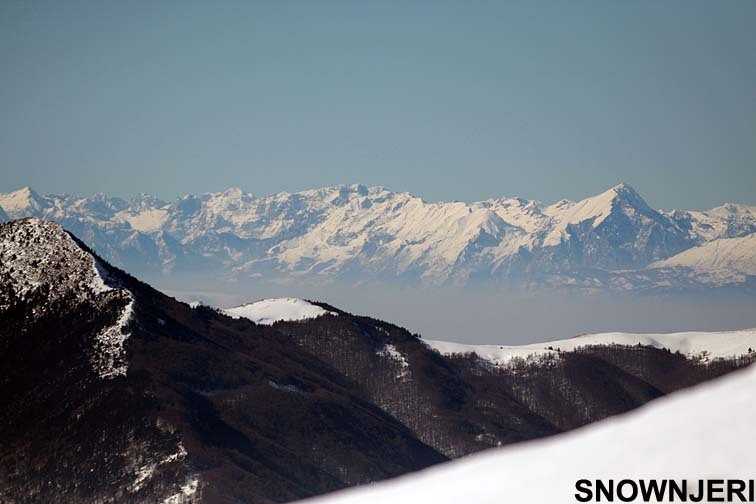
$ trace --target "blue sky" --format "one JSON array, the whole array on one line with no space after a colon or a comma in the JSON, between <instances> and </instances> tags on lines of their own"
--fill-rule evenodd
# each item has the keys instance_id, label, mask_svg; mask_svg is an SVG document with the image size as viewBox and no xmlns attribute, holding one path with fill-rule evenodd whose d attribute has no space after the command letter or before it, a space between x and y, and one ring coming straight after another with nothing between
<instances>
[{"instance_id":1,"label":"blue sky","mask_svg":"<svg viewBox=\"0 0 756 504\"><path fill-rule=\"evenodd\" d=\"M703 209L727 201L756 204L756 1L445 2L441 1L364 2L18 1L0 2L0 192L30 185L43 192L132 194L146 191L166 198L236 186L260 194L355 182L410 191L430 200L476 200L501 194L548 200L585 197L622 181L632 184L653 206Z\"/></svg>"}]
</instances>

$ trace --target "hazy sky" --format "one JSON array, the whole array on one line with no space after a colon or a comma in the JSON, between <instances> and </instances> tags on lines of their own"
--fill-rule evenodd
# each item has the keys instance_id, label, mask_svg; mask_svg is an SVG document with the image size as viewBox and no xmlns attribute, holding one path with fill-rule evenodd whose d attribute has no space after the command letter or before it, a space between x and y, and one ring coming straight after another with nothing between
<instances>
[{"instance_id":1,"label":"hazy sky","mask_svg":"<svg viewBox=\"0 0 756 504\"><path fill-rule=\"evenodd\" d=\"M166 198L236 186L258 194L356 182L410 191L430 200L472 200L505 194L551 201L594 194L622 180L631 183L654 206L703 209L726 201L756 203L756 1L446 2L441 1L359 2L23 1L0 1L0 192L30 185L43 192L132 194L145 191Z\"/></svg>"}]
</instances>

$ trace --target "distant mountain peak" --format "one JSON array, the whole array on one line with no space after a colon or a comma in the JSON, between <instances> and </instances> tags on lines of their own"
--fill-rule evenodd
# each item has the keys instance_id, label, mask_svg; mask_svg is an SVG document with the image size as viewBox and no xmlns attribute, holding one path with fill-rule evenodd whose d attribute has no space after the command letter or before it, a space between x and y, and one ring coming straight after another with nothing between
<instances>
[{"instance_id":1,"label":"distant mountain peak","mask_svg":"<svg viewBox=\"0 0 756 504\"><path fill-rule=\"evenodd\" d=\"M643 199L637 191L633 187L626 183L622 182L591 198L607 198L612 199L619 198L629 200L638 200L643 201Z\"/></svg>"},{"instance_id":2,"label":"distant mountain peak","mask_svg":"<svg viewBox=\"0 0 756 504\"><path fill-rule=\"evenodd\" d=\"M221 193L221 195L230 197L234 198L238 198L242 197L245 193L244 192L241 188L237 187L230 187Z\"/></svg>"},{"instance_id":3,"label":"distant mountain peak","mask_svg":"<svg viewBox=\"0 0 756 504\"><path fill-rule=\"evenodd\" d=\"M47 204L44 198L31 188L27 186L15 191L8 193L0 194L0 205L7 214L14 218L18 218L33 214L42 211Z\"/></svg>"},{"instance_id":4,"label":"distant mountain peak","mask_svg":"<svg viewBox=\"0 0 756 504\"><path fill-rule=\"evenodd\" d=\"M37 192L29 186L25 186L11 193L19 196L30 197L37 197L39 196Z\"/></svg>"},{"instance_id":5,"label":"distant mountain peak","mask_svg":"<svg viewBox=\"0 0 756 504\"><path fill-rule=\"evenodd\" d=\"M647 213L656 211L651 208L644 199L633 187L626 183L623 182L618 184L601 194L592 198L595 199L601 199L612 205L618 203L632 206Z\"/></svg>"},{"instance_id":6,"label":"distant mountain peak","mask_svg":"<svg viewBox=\"0 0 756 504\"><path fill-rule=\"evenodd\" d=\"M629 184L625 182L619 182L621 183L617 184L610 189L613 190L619 194L624 192L626 193L630 193L637 194L637 191Z\"/></svg>"}]
</instances>

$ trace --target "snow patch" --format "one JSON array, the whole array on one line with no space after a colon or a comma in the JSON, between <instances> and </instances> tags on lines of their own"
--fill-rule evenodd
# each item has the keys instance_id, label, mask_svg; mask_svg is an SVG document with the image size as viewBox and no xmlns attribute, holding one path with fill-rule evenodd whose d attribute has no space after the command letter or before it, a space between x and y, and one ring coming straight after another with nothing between
<instances>
[{"instance_id":1,"label":"snow patch","mask_svg":"<svg viewBox=\"0 0 756 504\"><path fill-rule=\"evenodd\" d=\"M111 378L117 376L125 376L127 371L128 365L125 359L125 351L124 344L130 335L127 328L134 315L134 300L129 293L131 299L128 303L122 310L118 318L114 324L104 329L96 336L97 346L97 353L93 356L92 363L101 378Z\"/></svg>"},{"instance_id":2,"label":"snow patch","mask_svg":"<svg viewBox=\"0 0 756 504\"><path fill-rule=\"evenodd\" d=\"M395 377L402 378L408 376L410 372L409 368L409 364L404 354L398 351L394 345L390 344L387 344L376 353L382 357L387 357L399 364L400 368L400 373Z\"/></svg>"},{"instance_id":3,"label":"snow patch","mask_svg":"<svg viewBox=\"0 0 756 504\"><path fill-rule=\"evenodd\" d=\"M269 380L268 383L273 389L289 392L301 392L301 389L300 389L294 385L285 384L281 384L276 382L272 380Z\"/></svg>"},{"instance_id":4,"label":"snow patch","mask_svg":"<svg viewBox=\"0 0 756 504\"><path fill-rule=\"evenodd\" d=\"M101 378L111 378L117 376L125 376L128 366L126 361L124 343L130 336L128 326L134 315L134 297L128 290L123 289L129 298L128 304L124 307L115 323L99 332L96 337L98 353L93 357L93 366ZM106 270L96 258L92 257L93 265L95 274L90 285L94 292L101 293L117 290L109 284L112 283Z\"/></svg>"},{"instance_id":5,"label":"snow patch","mask_svg":"<svg viewBox=\"0 0 756 504\"><path fill-rule=\"evenodd\" d=\"M103 293L113 290L115 289L108 284L109 276L105 269L95 257L92 257L92 266L94 274L90 283L91 289L96 293Z\"/></svg>"},{"instance_id":6,"label":"snow patch","mask_svg":"<svg viewBox=\"0 0 756 504\"><path fill-rule=\"evenodd\" d=\"M134 493L139 491L149 479L151 479L158 467L185 458L187 453L181 442L179 442L177 451L174 453L169 455L158 461L147 463L136 470L136 477L133 483L127 488L130 492Z\"/></svg>"},{"instance_id":7,"label":"snow patch","mask_svg":"<svg viewBox=\"0 0 756 504\"><path fill-rule=\"evenodd\" d=\"M195 475L188 477L184 484L180 487L180 491L177 493L168 497L162 501L162 504L188 504L196 501L196 496L199 486L199 478Z\"/></svg>"},{"instance_id":8,"label":"snow patch","mask_svg":"<svg viewBox=\"0 0 756 504\"><path fill-rule=\"evenodd\" d=\"M115 215L115 221L127 222L133 230L147 233L160 231L165 224L169 217L168 213L162 209L152 209L137 213L121 212Z\"/></svg>"},{"instance_id":9,"label":"snow patch","mask_svg":"<svg viewBox=\"0 0 756 504\"><path fill-rule=\"evenodd\" d=\"M280 321L297 321L315 318L325 315L337 315L337 313L326 310L318 306L303 300L295 298L276 298L274 299L265 299L248 304L224 310L224 313L233 318L245 318L262 325L270 325Z\"/></svg>"}]
</instances>

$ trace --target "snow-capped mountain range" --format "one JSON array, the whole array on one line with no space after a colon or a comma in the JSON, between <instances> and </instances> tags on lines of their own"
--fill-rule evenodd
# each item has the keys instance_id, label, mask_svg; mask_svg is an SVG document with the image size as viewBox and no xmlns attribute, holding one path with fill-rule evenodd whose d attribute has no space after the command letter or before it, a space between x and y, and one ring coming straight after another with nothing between
<instances>
[{"instance_id":1,"label":"snow-capped mountain range","mask_svg":"<svg viewBox=\"0 0 756 504\"><path fill-rule=\"evenodd\" d=\"M408 193L358 185L345 185L260 197L235 189L197 196L187 195L169 203L145 194L129 200L99 194L85 198L68 195L41 195L28 188L0 195L0 220L32 216L56 221L91 245L104 259L141 274L197 272L280 281L394 281L426 285L493 283L597 289L640 290L736 286L752 288L756 267L756 206L728 204L708 211L653 210L634 189L622 183L598 195L576 202L565 200L549 205L536 201L505 197L476 202L427 202Z\"/></svg>"}]
</instances>

